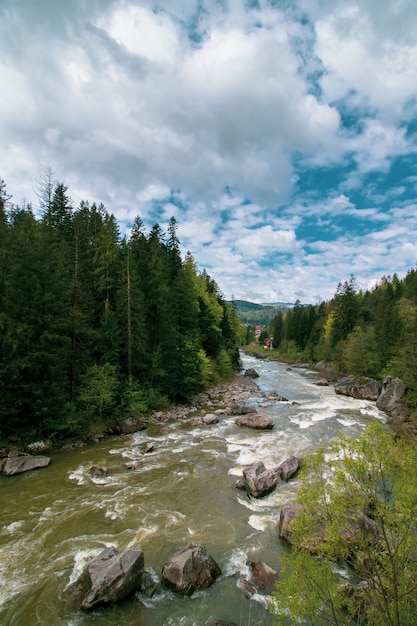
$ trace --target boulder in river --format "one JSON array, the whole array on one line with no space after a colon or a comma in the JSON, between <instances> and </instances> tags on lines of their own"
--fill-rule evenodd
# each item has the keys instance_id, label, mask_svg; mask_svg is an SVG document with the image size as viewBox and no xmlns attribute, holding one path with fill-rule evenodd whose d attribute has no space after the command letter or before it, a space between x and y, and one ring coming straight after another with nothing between
<instances>
[{"instance_id":1,"label":"boulder in river","mask_svg":"<svg viewBox=\"0 0 417 626\"><path fill-rule=\"evenodd\" d=\"M189 596L196 591L206 588L212 585L221 574L220 567L202 544L194 543L190 543L176 550L167 560L163 565L162 574L162 582L167 586L172 588L181 594Z\"/></svg>"},{"instance_id":2,"label":"boulder in river","mask_svg":"<svg viewBox=\"0 0 417 626\"><path fill-rule=\"evenodd\" d=\"M206 425L216 424L219 423L219 418L216 414L212 413L207 413L209 414L205 414L202 418L202 423Z\"/></svg>"},{"instance_id":3,"label":"boulder in river","mask_svg":"<svg viewBox=\"0 0 417 626\"><path fill-rule=\"evenodd\" d=\"M143 445L141 448L141 454L146 454L154 450L155 444L154 442L148 442L144 444Z\"/></svg>"},{"instance_id":4,"label":"boulder in river","mask_svg":"<svg viewBox=\"0 0 417 626\"><path fill-rule=\"evenodd\" d=\"M247 486L247 490L252 497L259 498L271 492L276 486L280 478L281 473L279 468L267 469L261 461L258 461L243 471L243 475Z\"/></svg>"},{"instance_id":5,"label":"boulder in river","mask_svg":"<svg viewBox=\"0 0 417 626\"><path fill-rule=\"evenodd\" d=\"M259 373L254 369L252 368L250 368L245 370L244 375L251 378L255 378L259 377Z\"/></svg>"},{"instance_id":6,"label":"boulder in river","mask_svg":"<svg viewBox=\"0 0 417 626\"><path fill-rule=\"evenodd\" d=\"M101 466L93 465L90 469L90 475L96 478L107 477L109 473L109 469L105 466Z\"/></svg>"},{"instance_id":7,"label":"boulder in river","mask_svg":"<svg viewBox=\"0 0 417 626\"><path fill-rule=\"evenodd\" d=\"M247 414L238 416L235 420L235 423L240 426L244 426L249 428L265 430L272 430L274 426L274 420L270 417L264 414L252 412Z\"/></svg>"},{"instance_id":8,"label":"boulder in river","mask_svg":"<svg viewBox=\"0 0 417 626\"><path fill-rule=\"evenodd\" d=\"M280 472L281 479L286 482L293 476L297 473L300 468L303 460L293 455L280 464L279 468Z\"/></svg>"},{"instance_id":9,"label":"boulder in river","mask_svg":"<svg viewBox=\"0 0 417 626\"><path fill-rule=\"evenodd\" d=\"M275 584L279 577L278 572L265 563L261 561L256 562L252 561L248 561L247 565L249 566L250 574L250 578L249 582L254 586L255 591L269 595L275 590Z\"/></svg>"},{"instance_id":10,"label":"boulder in river","mask_svg":"<svg viewBox=\"0 0 417 626\"><path fill-rule=\"evenodd\" d=\"M38 455L34 456L24 453L17 452L19 453L9 453L9 456L4 461L2 467L3 475L10 476L40 468L46 467L50 461L49 457Z\"/></svg>"},{"instance_id":11,"label":"boulder in river","mask_svg":"<svg viewBox=\"0 0 417 626\"><path fill-rule=\"evenodd\" d=\"M140 588L144 571L144 556L141 548L128 549L121 552L112 546L105 549L91 561L87 564L79 577L65 588L65 592L74 598L78 607L85 610L89 610L100 604L113 604L123 600Z\"/></svg>"}]
</instances>

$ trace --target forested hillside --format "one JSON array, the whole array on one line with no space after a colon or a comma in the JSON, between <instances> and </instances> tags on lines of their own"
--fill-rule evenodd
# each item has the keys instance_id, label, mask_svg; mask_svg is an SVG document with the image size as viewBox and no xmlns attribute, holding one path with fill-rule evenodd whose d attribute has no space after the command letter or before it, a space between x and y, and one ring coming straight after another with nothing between
<instances>
[{"instance_id":1,"label":"forested hillside","mask_svg":"<svg viewBox=\"0 0 417 626\"><path fill-rule=\"evenodd\" d=\"M361 291L357 289L354 276L344 283L340 283L332 300L316 305L303 306L299 303L286 313L279 311L272 321L269 331L273 339L273 346L278 349L280 354L290 359L300 359L317 362L323 360L331 362L337 371L379 378L389 375L397 376L403 380L406 386L406 403L413 409L417 407L417 272L411 269L401 281L395 274L391 277L385 277L370 291Z\"/></svg>"},{"instance_id":2,"label":"forested hillside","mask_svg":"<svg viewBox=\"0 0 417 626\"><path fill-rule=\"evenodd\" d=\"M275 307L271 305L263 305L241 300L233 300L232 304L239 316L242 323L255 326L258 325L269 325L269 324L275 315L276 311Z\"/></svg>"},{"instance_id":3,"label":"forested hillside","mask_svg":"<svg viewBox=\"0 0 417 626\"><path fill-rule=\"evenodd\" d=\"M16 206L11 203L4 182L0 181L0 438L18 434L26 438L55 437L59 439L102 432L122 418L137 417L168 402L186 400L212 383L231 374L239 363L238 340L240 322L231 305L226 303L217 285L205 272L199 273L191 256L181 257L175 219L171 218L166 235L157 223L147 234L139 216L135 219L129 237L121 237L117 222L104 206L83 202L74 210L64 184L43 187L42 217L37 218L30 205Z\"/></svg>"}]
</instances>

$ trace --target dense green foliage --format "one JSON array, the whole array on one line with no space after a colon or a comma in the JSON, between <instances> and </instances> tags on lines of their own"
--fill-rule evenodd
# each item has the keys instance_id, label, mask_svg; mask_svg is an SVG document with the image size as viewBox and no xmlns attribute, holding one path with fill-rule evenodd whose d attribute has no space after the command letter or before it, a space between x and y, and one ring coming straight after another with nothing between
<instances>
[{"instance_id":1,"label":"dense green foliage","mask_svg":"<svg viewBox=\"0 0 417 626\"><path fill-rule=\"evenodd\" d=\"M335 371L380 378L390 375L397 376L403 380L406 386L405 402L413 410L417 405L417 270L410 270L401 281L396 275L384 278L371 290L365 292L357 290L354 277L337 287L336 293L332 300L316 305L302 306L298 301L294 307L286 312L279 311L271 322L269 330L274 346L283 357L318 362L324 360L332 363Z\"/></svg>"},{"instance_id":2,"label":"dense green foliage","mask_svg":"<svg viewBox=\"0 0 417 626\"><path fill-rule=\"evenodd\" d=\"M417 449L402 439L397 439L377 422L367 429L360 439L341 438L333 444L329 451L320 450L308 460L303 469L297 498L298 512L291 523L293 548L290 555L285 556L272 610L277 617L276 623L331 624L336 625L357 624L403 626L416 624L417 600L416 591L417 583L416 535L417 531Z\"/></svg>"},{"instance_id":3,"label":"dense green foliage","mask_svg":"<svg viewBox=\"0 0 417 626\"><path fill-rule=\"evenodd\" d=\"M278 310L285 310L288 306L283 304L282 307L270 305L266 305L258 304L242 300L233 300L232 303L237 312L242 323L253 326L262 325L268 326L276 314Z\"/></svg>"},{"instance_id":4,"label":"dense green foliage","mask_svg":"<svg viewBox=\"0 0 417 626\"><path fill-rule=\"evenodd\" d=\"M23 433L28 437L63 437L96 432L115 425L120 418L134 417L168 402L186 400L220 378L228 377L238 366L240 323L232 305L225 301L216 284L205 272L199 273L190 254L182 260L173 217L165 235L157 223L147 234L139 217L135 218L129 238L120 236L118 224L104 206L82 202L74 211L65 186L61 183L50 186L51 177L42 194L42 216L37 219L30 205L21 207L11 204L2 180L0 186L0 430L3 437Z\"/></svg>"}]
</instances>

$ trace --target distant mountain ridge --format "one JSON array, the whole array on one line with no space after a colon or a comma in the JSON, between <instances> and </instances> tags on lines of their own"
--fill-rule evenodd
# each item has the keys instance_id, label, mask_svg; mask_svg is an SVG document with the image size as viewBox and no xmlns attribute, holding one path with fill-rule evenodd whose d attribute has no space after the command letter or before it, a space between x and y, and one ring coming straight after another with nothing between
<instances>
[{"instance_id":1,"label":"distant mountain ridge","mask_svg":"<svg viewBox=\"0 0 417 626\"><path fill-rule=\"evenodd\" d=\"M264 309L277 309L284 308L282 309L291 308L295 305L292 303L285 302L265 303L259 304L244 300L233 300L232 302L235 306L237 310L242 312L249 311L258 311Z\"/></svg>"},{"instance_id":2,"label":"distant mountain ridge","mask_svg":"<svg viewBox=\"0 0 417 626\"><path fill-rule=\"evenodd\" d=\"M262 306L268 307L272 307L276 309L285 308L292 308L294 307L294 303L284 302L276 302L274 303L262 303Z\"/></svg>"},{"instance_id":3,"label":"distant mountain ridge","mask_svg":"<svg viewBox=\"0 0 417 626\"><path fill-rule=\"evenodd\" d=\"M234 307L242 323L254 326L269 326L270 323L280 309L286 310L295 306L291 303L280 302L259 304L243 300L234 300L230 302Z\"/></svg>"}]
</instances>

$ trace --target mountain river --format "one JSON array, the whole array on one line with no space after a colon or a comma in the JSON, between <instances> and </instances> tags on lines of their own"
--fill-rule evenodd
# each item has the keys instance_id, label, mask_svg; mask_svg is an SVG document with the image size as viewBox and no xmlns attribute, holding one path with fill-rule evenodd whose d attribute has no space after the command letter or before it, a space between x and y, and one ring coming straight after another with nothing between
<instances>
[{"instance_id":1,"label":"mountain river","mask_svg":"<svg viewBox=\"0 0 417 626\"><path fill-rule=\"evenodd\" d=\"M268 468L278 465L291 455L304 456L342 433L357 437L370 421L386 419L373 403L336 395L332 386L317 386L318 374L307 369L288 369L286 365L241 354L243 367L256 369L260 376L256 379L260 392L249 399L254 408L273 417L276 425L272 431L256 431L236 426L234 416L220 416L219 424L195 426L189 423L168 424L169 428L151 427L132 435L106 440L101 443L54 453L47 468L10 477L0 476L0 626L7 626L175 626L204 626L217 619L230 621L242 626L273 623L267 609L267 598L257 594L249 600L242 589L241 578L248 574L246 560L263 561L278 571L284 547L277 536L277 522L281 505L293 497L297 488L297 479L279 484L275 491L261 499L250 499L234 486L244 467L260 459ZM77 611L63 592L85 563L110 544L122 549L139 546L143 549L146 567L156 579L160 577L163 563L177 548L192 541L202 543L221 567L222 575L212 587L186 598L160 587L150 599L141 592L119 605L100 608L88 613ZM109 476L92 478L90 471L92 465L109 467ZM125 463L136 459L143 461L143 467L137 471L127 470ZM271 391L287 398L288 402L266 400ZM153 450L143 456L140 449L148 442L154 443Z\"/></svg>"}]
</instances>

